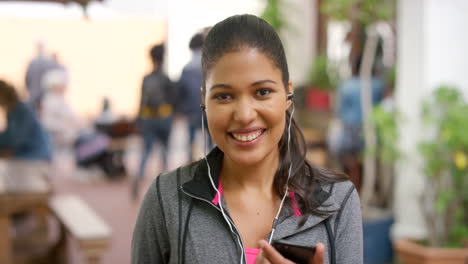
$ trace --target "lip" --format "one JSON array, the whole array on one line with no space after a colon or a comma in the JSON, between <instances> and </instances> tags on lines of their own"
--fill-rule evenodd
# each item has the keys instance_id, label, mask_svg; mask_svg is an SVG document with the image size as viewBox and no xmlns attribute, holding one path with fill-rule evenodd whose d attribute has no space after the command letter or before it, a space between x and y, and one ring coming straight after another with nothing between
<instances>
[{"instance_id":1,"label":"lip","mask_svg":"<svg viewBox=\"0 0 468 264\"><path fill-rule=\"evenodd\" d=\"M264 136L267 129L263 128L256 128L252 129L250 128L246 128L248 129L243 129L231 130L234 132L229 132L229 140L233 142L235 146L246 148L244 147L252 147L258 144L259 142L263 137ZM253 132L258 130L262 131L260 135L256 138L253 140L245 142L243 141L236 140L232 135L232 133L241 134L245 134Z\"/></svg>"},{"instance_id":2,"label":"lip","mask_svg":"<svg viewBox=\"0 0 468 264\"><path fill-rule=\"evenodd\" d=\"M228 133L243 134L252 133L250 132L261 130L265 130L265 128L263 127L251 127L247 128L237 129L229 130Z\"/></svg>"}]
</instances>

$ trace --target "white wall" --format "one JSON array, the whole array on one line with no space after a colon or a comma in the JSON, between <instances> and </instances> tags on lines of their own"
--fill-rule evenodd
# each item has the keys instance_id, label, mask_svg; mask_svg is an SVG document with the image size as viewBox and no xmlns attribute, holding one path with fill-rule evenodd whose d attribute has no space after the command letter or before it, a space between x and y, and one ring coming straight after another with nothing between
<instances>
[{"instance_id":1,"label":"white wall","mask_svg":"<svg viewBox=\"0 0 468 264\"><path fill-rule=\"evenodd\" d=\"M421 210L420 201L424 186L425 178L421 169L421 159L417 149L418 142L428 134L422 125L420 116L421 100L430 94L440 83L450 83L456 85L468 95L468 75L466 71L468 67L468 35L465 31L468 27L468 17L466 13L468 9L468 1L460 0L441 1L437 0L419 0L405 1L398 2L398 33L398 51L396 100L398 109L403 116L400 128L400 146L405 155L398 165L396 176L395 204L396 222L393 229L394 238L408 237L417 239L424 238L427 232Z\"/></svg>"},{"instance_id":2,"label":"white wall","mask_svg":"<svg viewBox=\"0 0 468 264\"><path fill-rule=\"evenodd\" d=\"M140 90L142 77L150 70L150 62L146 54L150 46L163 40L165 36L165 23L151 18L120 18L101 20L92 20L55 18L51 19L0 18L0 36L10 36L1 40L0 59L0 77L10 81L24 92L24 76L28 62L35 54L34 44L38 38L42 39L48 52L56 52L59 56L60 61L68 68L70 75L70 82L68 88L68 95L73 108L82 115L92 116L100 111L102 96L110 97L116 112L132 116L136 113L139 101Z\"/></svg>"},{"instance_id":3,"label":"white wall","mask_svg":"<svg viewBox=\"0 0 468 264\"><path fill-rule=\"evenodd\" d=\"M315 0L310 1L306 0L285 0L283 13L289 27L281 33L282 40L284 44L289 65L290 77L295 85L303 84L307 77L315 52L316 47L315 44L317 28L316 23L316 19Z\"/></svg>"},{"instance_id":4,"label":"white wall","mask_svg":"<svg viewBox=\"0 0 468 264\"><path fill-rule=\"evenodd\" d=\"M468 95L468 28L468 1L464 0L453 0L447 1L429 0L426 5L425 32L425 40L427 44L424 52L428 54L426 62L427 66L426 79L428 87L433 88L442 83L448 82L457 86L464 91Z\"/></svg>"}]
</instances>

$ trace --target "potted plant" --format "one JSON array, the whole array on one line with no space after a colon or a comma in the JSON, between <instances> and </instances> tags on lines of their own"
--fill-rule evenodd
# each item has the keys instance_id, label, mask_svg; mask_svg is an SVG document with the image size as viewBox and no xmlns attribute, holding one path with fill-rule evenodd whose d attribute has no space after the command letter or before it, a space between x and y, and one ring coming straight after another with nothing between
<instances>
[{"instance_id":1,"label":"potted plant","mask_svg":"<svg viewBox=\"0 0 468 264\"><path fill-rule=\"evenodd\" d=\"M309 110L322 111L330 111L333 94L332 94L336 87L337 83L337 72L335 68L329 61L325 54L318 54L311 65L308 77L308 88L307 88L305 101L306 105Z\"/></svg>"},{"instance_id":2,"label":"potted plant","mask_svg":"<svg viewBox=\"0 0 468 264\"><path fill-rule=\"evenodd\" d=\"M423 169L426 176L426 186L421 202L421 206L429 232L427 241L419 241L401 240L394 242L399 257L403 264L411 264L415 263L422 264L468 264L468 134L466 130L468 126L468 104L464 101L463 96L456 88L448 86L441 86L435 90L433 96L423 104L423 120L430 126L427 130L429 135L419 146L423 161Z\"/></svg>"}]
</instances>

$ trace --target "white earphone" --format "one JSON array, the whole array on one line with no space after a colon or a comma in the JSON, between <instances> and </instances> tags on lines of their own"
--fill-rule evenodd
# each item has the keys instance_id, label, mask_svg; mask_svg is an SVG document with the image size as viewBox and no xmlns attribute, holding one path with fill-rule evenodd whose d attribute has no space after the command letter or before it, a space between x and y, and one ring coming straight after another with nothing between
<instances>
[{"instance_id":1,"label":"white earphone","mask_svg":"<svg viewBox=\"0 0 468 264\"><path fill-rule=\"evenodd\" d=\"M202 112L202 131L204 143L203 149L204 157L208 170L208 175L212 186L216 192L219 198L218 203L220 207L221 213L229 227L231 232L236 235L238 244L242 250L240 264L243 264L246 257L245 254L245 248L243 244L239 234L234 231L233 224L229 219L224 211L221 200L222 196L214 182L211 172L210 166L207 157L207 147L205 129L203 112L206 110L204 104L200 105ZM289 159L288 177L286 183L286 189L284 194L282 198L276 215L274 219L270 233L268 237L268 243L272 244L271 243L276 227L278 223L278 219L282 210L284 203L289 191L289 187L288 186L291 175L292 165L291 155L289 155ZM291 151L290 150L291 126L292 120L295 108L293 103L291 112L287 130L288 130L287 152ZM287 93L287 100L293 100L294 96L294 93Z\"/></svg>"}]
</instances>

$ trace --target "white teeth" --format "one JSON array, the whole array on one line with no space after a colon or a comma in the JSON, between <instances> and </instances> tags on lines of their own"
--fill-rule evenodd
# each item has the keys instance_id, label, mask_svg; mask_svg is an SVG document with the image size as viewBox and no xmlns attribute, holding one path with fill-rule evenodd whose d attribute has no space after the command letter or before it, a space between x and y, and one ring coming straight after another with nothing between
<instances>
[{"instance_id":1,"label":"white teeth","mask_svg":"<svg viewBox=\"0 0 468 264\"><path fill-rule=\"evenodd\" d=\"M247 135L240 135L232 133L233 137L237 140L245 142L254 140L255 139L262 133L262 131L258 131L253 134Z\"/></svg>"}]
</instances>

